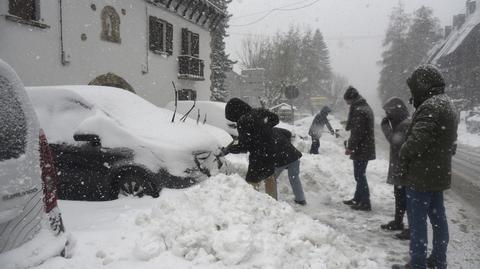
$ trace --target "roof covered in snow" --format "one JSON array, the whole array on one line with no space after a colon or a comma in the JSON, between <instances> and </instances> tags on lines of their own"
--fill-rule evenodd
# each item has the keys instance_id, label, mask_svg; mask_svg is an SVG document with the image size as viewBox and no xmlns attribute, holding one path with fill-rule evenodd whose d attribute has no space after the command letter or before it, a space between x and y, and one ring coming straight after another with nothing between
<instances>
[{"instance_id":1,"label":"roof covered in snow","mask_svg":"<svg viewBox=\"0 0 480 269\"><path fill-rule=\"evenodd\" d=\"M446 39L441 42L434 47L429 54L427 61L430 63L436 64L439 60L441 58L454 53L469 35L476 26L480 24L480 1L477 0L477 4L476 11L473 13L468 15L465 22L459 27L453 29Z\"/></svg>"},{"instance_id":2,"label":"roof covered in snow","mask_svg":"<svg viewBox=\"0 0 480 269\"><path fill-rule=\"evenodd\" d=\"M279 104L274 106L269 109L272 110L279 109L281 110L286 109L291 110L292 108L293 107L289 104L285 103L281 103ZM294 105L293 108L294 110L298 110L297 109Z\"/></svg>"}]
</instances>

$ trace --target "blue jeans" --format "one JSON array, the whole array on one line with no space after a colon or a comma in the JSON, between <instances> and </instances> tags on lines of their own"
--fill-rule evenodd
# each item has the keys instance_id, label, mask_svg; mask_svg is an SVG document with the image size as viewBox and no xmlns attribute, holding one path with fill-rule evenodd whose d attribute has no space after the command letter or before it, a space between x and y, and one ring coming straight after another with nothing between
<instances>
[{"instance_id":1,"label":"blue jeans","mask_svg":"<svg viewBox=\"0 0 480 269\"><path fill-rule=\"evenodd\" d=\"M433 229L433 243L432 256L434 257L436 268L443 269L447 268L446 254L449 238L448 225L444 205L443 192L420 192L416 191L411 188L406 188L407 204L407 212L410 229L410 246L411 266L415 269L426 269L427 245L428 245L427 230L427 214L429 218Z\"/></svg>"},{"instance_id":2,"label":"blue jeans","mask_svg":"<svg viewBox=\"0 0 480 269\"><path fill-rule=\"evenodd\" d=\"M320 141L319 138L316 138L312 136L312 138L311 136L312 142L310 152L310 154L319 154Z\"/></svg>"},{"instance_id":3,"label":"blue jeans","mask_svg":"<svg viewBox=\"0 0 480 269\"><path fill-rule=\"evenodd\" d=\"M357 202L361 204L366 204L370 205L370 197L369 188L366 176L366 171L368 163L368 161L365 161L353 160L354 170L354 177L356 181L356 190L353 199Z\"/></svg>"},{"instance_id":4,"label":"blue jeans","mask_svg":"<svg viewBox=\"0 0 480 269\"><path fill-rule=\"evenodd\" d=\"M302 184L299 177L300 168L300 164L299 160L297 160L293 162L281 167L276 167L274 176L276 180L280 174L281 174L283 170L287 169L288 171L288 175L289 181L293 191L295 198L296 201L305 201L305 198L303 190Z\"/></svg>"}]
</instances>

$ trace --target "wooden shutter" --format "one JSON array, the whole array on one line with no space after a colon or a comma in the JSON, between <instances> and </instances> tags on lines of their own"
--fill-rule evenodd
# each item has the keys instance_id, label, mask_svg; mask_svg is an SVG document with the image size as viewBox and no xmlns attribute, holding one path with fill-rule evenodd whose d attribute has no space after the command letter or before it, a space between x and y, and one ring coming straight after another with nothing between
<instances>
[{"instance_id":1,"label":"wooden shutter","mask_svg":"<svg viewBox=\"0 0 480 269\"><path fill-rule=\"evenodd\" d=\"M172 55L173 53L173 25L169 23L166 23L166 51L168 55Z\"/></svg>"},{"instance_id":2,"label":"wooden shutter","mask_svg":"<svg viewBox=\"0 0 480 269\"><path fill-rule=\"evenodd\" d=\"M149 19L149 48L153 51L159 51L160 49L159 45L160 41L159 21L156 17L150 16Z\"/></svg>"},{"instance_id":3,"label":"wooden shutter","mask_svg":"<svg viewBox=\"0 0 480 269\"><path fill-rule=\"evenodd\" d=\"M36 0L9 0L9 14L14 15L26 20L37 20L36 15Z\"/></svg>"},{"instance_id":4,"label":"wooden shutter","mask_svg":"<svg viewBox=\"0 0 480 269\"><path fill-rule=\"evenodd\" d=\"M191 55L194 57L199 57L199 34L193 33L191 33Z\"/></svg>"},{"instance_id":5,"label":"wooden shutter","mask_svg":"<svg viewBox=\"0 0 480 269\"><path fill-rule=\"evenodd\" d=\"M181 54L184 55L189 55L189 33L190 33L187 28L182 28L182 33L181 50Z\"/></svg>"}]
</instances>

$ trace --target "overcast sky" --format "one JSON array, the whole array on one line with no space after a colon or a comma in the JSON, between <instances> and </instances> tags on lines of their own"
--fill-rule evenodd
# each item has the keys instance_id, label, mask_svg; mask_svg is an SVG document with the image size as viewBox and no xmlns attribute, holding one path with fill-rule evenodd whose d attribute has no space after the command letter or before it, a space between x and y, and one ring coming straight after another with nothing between
<instances>
[{"instance_id":1,"label":"overcast sky","mask_svg":"<svg viewBox=\"0 0 480 269\"><path fill-rule=\"evenodd\" d=\"M378 101L373 99L376 94L376 89L379 76L379 67L377 63L383 50L381 46L392 8L398 5L399 0L276 0L233 0L229 7L229 11L233 16L230 21L231 26L228 31L230 35L227 39L227 51L233 59L237 59L241 41L246 35L265 35L270 36L279 31L287 31L290 24L320 29L326 40L330 53L331 63L334 71L347 77L350 83L359 89L378 108ZM423 5L431 7L443 26L452 24L452 15L465 12L465 0L402 0L406 9L409 13ZM282 7L289 9L305 6L314 3L306 8L293 11L273 11L266 17L262 19L271 9ZM257 21L253 25L242 26ZM234 69L239 71L239 66Z\"/></svg>"}]
</instances>

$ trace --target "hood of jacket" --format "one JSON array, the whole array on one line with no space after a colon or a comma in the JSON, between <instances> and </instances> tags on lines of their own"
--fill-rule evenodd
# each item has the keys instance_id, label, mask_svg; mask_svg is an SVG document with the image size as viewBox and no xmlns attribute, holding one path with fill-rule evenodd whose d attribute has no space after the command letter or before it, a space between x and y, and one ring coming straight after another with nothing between
<instances>
[{"instance_id":1,"label":"hood of jacket","mask_svg":"<svg viewBox=\"0 0 480 269\"><path fill-rule=\"evenodd\" d=\"M383 106L388 118L389 119L395 123L399 123L406 119L410 116L409 112L404 102L400 98L396 97L391 97L393 98L388 99L384 105Z\"/></svg>"},{"instance_id":2,"label":"hood of jacket","mask_svg":"<svg viewBox=\"0 0 480 269\"><path fill-rule=\"evenodd\" d=\"M225 118L233 122L237 122L240 118L240 117L249 112L252 110L252 107L248 104L242 100L238 98L231 98L227 103L225 107Z\"/></svg>"},{"instance_id":3,"label":"hood of jacket","mask_svg":"<svg viewBox=\"0 0 480 269\"><path fill-rule=\"evenodd\" d=\"M412 94L414 107L418 108L421 104L434 95L443 94L445 90L445 82L440 72L437 68L432 65L422 65L417 68L407 80L407 84L409 87Z\"/></svg>"},{"instance_id":4,"label":"hood of jacket","mask_svg":"<svg viewBox=\"0 0 480 269\"><path fill-rule=\"evenodd\" d=\"M327 116L331 111L331 110L328 106L324 106L321 110L320 114L324 116Z\"/></svg>"}]
</instances>

